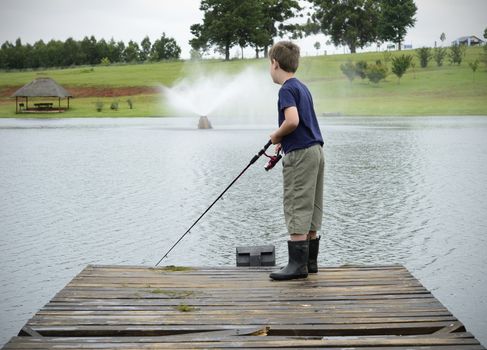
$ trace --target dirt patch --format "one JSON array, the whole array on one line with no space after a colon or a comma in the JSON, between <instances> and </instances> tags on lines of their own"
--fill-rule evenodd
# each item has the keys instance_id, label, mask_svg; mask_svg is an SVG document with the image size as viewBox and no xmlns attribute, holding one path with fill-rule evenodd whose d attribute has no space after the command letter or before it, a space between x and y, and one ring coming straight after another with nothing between
<instances>
[{"instance_id":1,"label":"dirt patch","mask_svg":"<svg viewBox=\"0 0 487 350\"><path fill-rule=\"evenodd\" d=\"M131 96L138 95L157 94L161 93L161 89L159 87L139 86L134 87L65 87L74 97L110 97Z\"/></svg>"},{"instance_id":2,"label":"dirt patch","mask_svg":"<svg viewBox=\"0 0 487 350\"><path fill-rule=\"evenodd\" d=\"M110 97L131 96L138 95L157 94L161 93L161 88L157 87L146 86L124 87L117 87L99 86L91 87L69 86L64 86L75 98L86 97ZM22 86L8 86L0 88L0 97L9 97Z\"/></svg>"}]
</instances>

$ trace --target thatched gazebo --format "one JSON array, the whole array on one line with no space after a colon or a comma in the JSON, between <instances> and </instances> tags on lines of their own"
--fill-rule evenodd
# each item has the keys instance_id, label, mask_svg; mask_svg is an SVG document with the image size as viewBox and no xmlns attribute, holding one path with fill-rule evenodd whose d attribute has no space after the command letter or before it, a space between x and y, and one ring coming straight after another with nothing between
<instances>
[{"instance_id":1,"label":"thatched gazebo","mask_svg":"<svg viewBox=\"0 0 487 350\"><path fill-rule=\"evenodd\" d=\"M65 108L61 108L61 99L67 98L67 109L69 109L69 99L73 96L53 79L49 78L37 78L16 91L12 96L16 98L16 114L23 110L25 112L51 112L49 111L58 112L63 112ZM53 103L48 102L34 103L35 108L29 109L29 97L45 97L58 98L58 108L53 108ZM25 98L25 107L23 102L19 103L19 98Z\"/></svg>"}]
</instances>

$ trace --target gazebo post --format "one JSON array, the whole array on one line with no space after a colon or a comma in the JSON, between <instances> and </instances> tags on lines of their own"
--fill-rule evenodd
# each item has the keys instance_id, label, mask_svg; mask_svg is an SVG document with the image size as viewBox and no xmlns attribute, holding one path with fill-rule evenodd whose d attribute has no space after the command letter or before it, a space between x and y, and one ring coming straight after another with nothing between
<instances>
[{"instance_id":1,"label":"gazebo post","mask_svg":"<svg viewBox=\"0 0 487 350\"><path fill-rule=\"evenodd\" d=\"M58 112L61 112L60 101L60 96L58 99Z\"/></svg>"},{"instance_id":2,"label":"gazebo post","mask_svg":"<svg viewBox=\"0 0 487 350\"><path fill-rule=\"evenodd\" d=\"M18 114L18 96L16 96L16 114Z\"/></svg>"},{"instance_id":3,"label":"gazebo post","mask_svg":"<svg viewBox=\"0 0 487 350\"><path fill-rule=\"evenodd\" d=\"M69 104L70 98L68 95L67 102L67 108L69 111Z\"/></svg>"},{"instance_id":4,"label":"gazebo post","mask_svg":"<svg viewBox=\"0 0 487 350\"><path fill-rule=\"evenodd\" d=\"M28 98L26 95L26 110L28 110Z\"/></svg>"}]
</instances>

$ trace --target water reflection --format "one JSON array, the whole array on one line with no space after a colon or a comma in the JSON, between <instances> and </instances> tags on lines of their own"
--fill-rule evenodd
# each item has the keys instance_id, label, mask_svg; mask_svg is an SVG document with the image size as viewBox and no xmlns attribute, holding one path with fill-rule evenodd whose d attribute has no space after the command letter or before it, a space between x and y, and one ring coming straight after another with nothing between
<instances>
[{"instance_id":1,"label":"water reflection","mask_svg":"<svg viewBox=\"0 0 487 350\"><path fill-rule=\"evenodd\" d=\"M213 120L214 130L196 130L196 118L156 119L0 120L0 260L1 266L0 298L1 344L13 335L37 309L45 303L87 264L155 264L165 252L246 165L255 152L266 142L271 127L259 125L232 125ZM401 263L406 265L483 342L487 342L486 276L487 190L485 184L487 177L487 120L483 118L330 118L321 120L325 141L325 216L320 263L324 265ZM267 174L263 160L252 167L213 208L163 263L183 265L235 265L235 247L240 245L275 244L278 264L286 262L286 234L282 214L282 180L279 166Z\"/></svg>"}]
</instances>

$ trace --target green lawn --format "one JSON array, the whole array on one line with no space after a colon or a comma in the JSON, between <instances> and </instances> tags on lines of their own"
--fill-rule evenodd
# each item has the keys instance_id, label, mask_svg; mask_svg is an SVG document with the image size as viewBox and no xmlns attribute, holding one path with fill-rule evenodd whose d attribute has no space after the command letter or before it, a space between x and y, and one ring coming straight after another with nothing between
<instances>
[{"instance_id":1,"label":"green lawn","mask_svg":"<svg viewBox=\"0 0 487 350\"><path fill-rule=\"evenodd\" d=\"M393 55L410 54L414 56L416 67L414 72L410 69L402 78L400 84L395 76L391 73L386 80L376 85L360 79L350 83L340 71L340 65L350 59L354 61L363 60L372 63L379 59L384 60L384 53L365 53L350 55L339 55L308 57L302 58L297 76L307 83L314 96L317 113L339 113L347 115L487 115L487 70L484 64L480 65L474 77L468 63L480 58L483 48L469 48L463 63L459 66L446 64L440 68L432 61L427 69L419 68L419 63L414 51L393 52ZM226 62L218 60L206 60L201 62L179 61L132 65L120 65L14 72L0 72L0 117L15 117L15 105L7 92L23 85L40 76L49 76L67 88L74 87L130 87L171 85L183 78L190 76L195 72L235 74L250 66L265 69L268 65L267 59L251 59ZM64 117L90 117L166 116L170 113L164 103L164 99L159 94L145 94L141 95L114 97L92 97L74 98L71 102L71 110L60 115ZM109 106L113 100L119 100L120 106L118 111L110 110ZM104 102L103 112L96 112L95 105L98 100ZM126 101L129 97L134 102L134 109L129 109Z\"/></svg>"}]
</instances>

